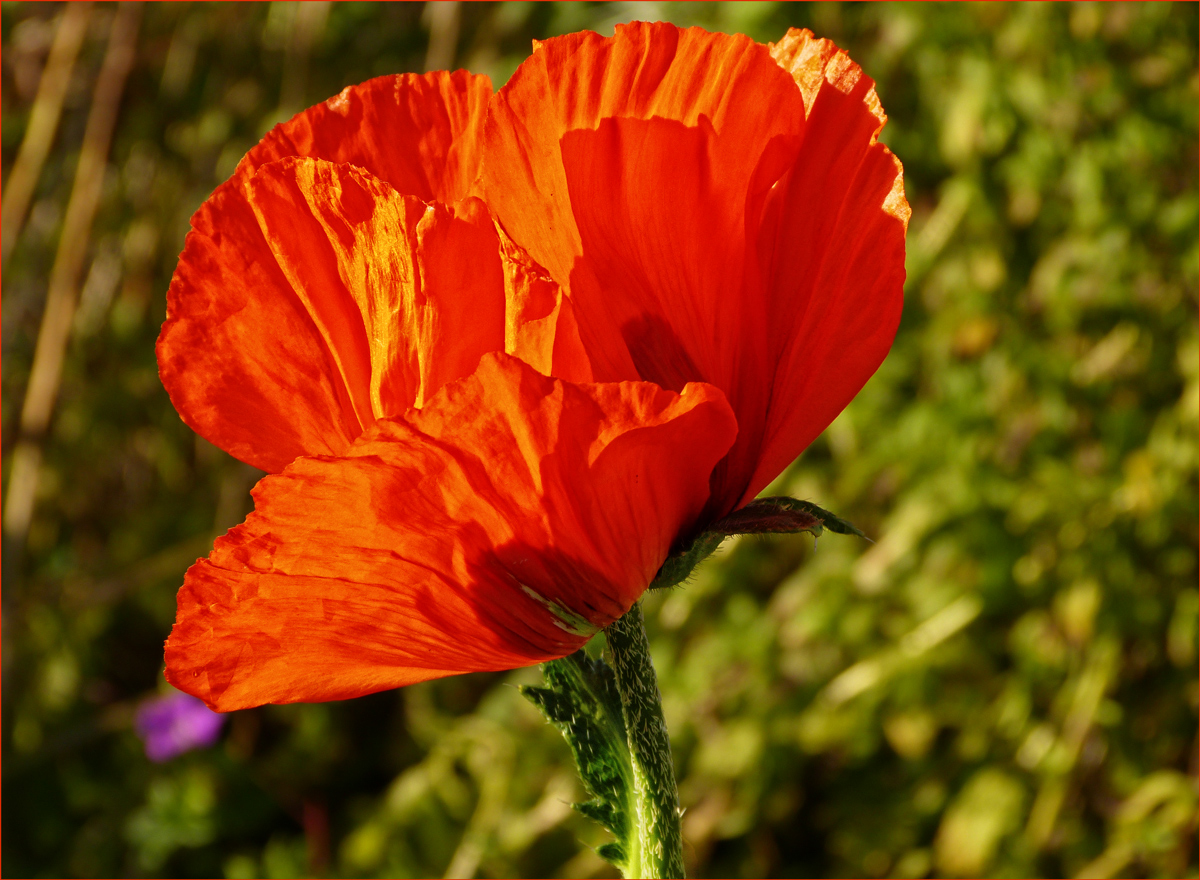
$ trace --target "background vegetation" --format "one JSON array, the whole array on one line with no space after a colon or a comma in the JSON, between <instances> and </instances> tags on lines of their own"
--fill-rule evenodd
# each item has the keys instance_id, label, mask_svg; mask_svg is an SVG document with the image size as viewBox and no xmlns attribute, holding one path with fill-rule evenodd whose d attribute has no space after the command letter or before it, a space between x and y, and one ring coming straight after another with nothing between
<instances>
[{"instance_id":1,"label":"background vegetation","mask_svg":"<svg viewBox=\"0 0 1200 880\"><path fill-rule=\"evenodd\" d=\"M233 715L219 744L160 765L148 761L130 723L137 705L162 690L161 652L184 569L247 512L255 472L199 439L179 421L157 379L153 346L190 214L270 125L369 76L461 65L504 82L536 38L643 17L774 39L795 24L836 40L875 78L890 120L883 137L903 160L912 215L904 321L891 356L855 402L775 486L855 520L877 543L835 536L732 542L688 585L645 602L680 777L689 870L696 876L1197 876L1197 165L1197 6L1193 4L463 4L147 4L141 17L77 287L80 292L48 432L27 438L43 454L29 526L4 523L3 869L6 876L613 876L591 849L606 837L567 806L580 796L564 743L510 684L537 680L537 670L466 676L337 704L267 707ZM92 7L54 141L3 276L3 434L5 490L50 276L116 5ZM63 8L53 3L3 3L3 162L7 211L11 165L33 113L40 76Z\"/></svg>"}]
</instances>

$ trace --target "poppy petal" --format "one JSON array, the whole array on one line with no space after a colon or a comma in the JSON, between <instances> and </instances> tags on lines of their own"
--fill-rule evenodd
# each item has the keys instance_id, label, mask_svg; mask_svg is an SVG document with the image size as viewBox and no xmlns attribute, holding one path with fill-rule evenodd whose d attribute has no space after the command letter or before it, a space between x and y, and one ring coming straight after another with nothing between
<instances>
[{"instance_id":1,"label":"poppy petal","mask_svg":"<svg viewBox=\"0 0 1200 880\"><path fill-rule=\"evenodd\" d=\"M198 209L167 295L167 317L155 346L161 380L182 420L193 430L232 455L264 471L278 471L299 455L340 453L361 430L344 384L311 318L280 269L242 190L224 187Z\"/></svg>"},{"instance_id":2,"label":"poppy petal","mask_svg":"<svg viewBox=\"0 0 1200 880\"><path fill-rule=\"evenodd\" d=\"M255 488L256 512L217 543L211 556L190 568L179 596L178 619L166 646L168 679L222 712L265 703L341 699L460 672L514 668L566 655L629 608L652 578L679 533L690 527L707 498L708 473L733 442L737 426L721 392L710 385L692 384L678 395L647 383L577 385L546 377L517 359L495 352L484 357L476 374L447 386L422 409L378 422L342 457L302 458Z\"/></svg>"},{"instance_id":3,"label":"poppy petal","mask_svg":"<svg viewBox=\"0 0 1200 880\"><path fill-rule=\"evenodd\" d=\"M732 169L713 168L712 173L745 179L770 140L780 134L796 134L803 121L803 105L794 88L763 47L745 37L709 33L697 28L682 30L670 25L637 22L617 27L615 37L608 39L587 31L536 43L533 55L523 63L492 100L484 136L486 155L479 183L502 224L560 284L566 284L583 249L574 213L580 197L570 190L560 142L569 133L589 133L605 119L672 120L689 130L704 127L725 136L724 151L734 162ZM655 190L655 177L641 171L643 155L632 155L625 167L644 187L641 198L670 213L674 207ZM743 94L754 94L754 102L737 99ZM596 151L611 144L596 143Z\"/></svg>"},{"instance_id":4,"label":"poppy petal","mask_svg":"<svg viewBox=\"0 0 1200 880\"><path fill-rule=\"evenodd\" d=\"M382 76L354 86L276 126L240 163L233 179L248 180L261 165L286 157L301 156L357 165L406 195L413 195L425 201L455 202L468 195L479 169L482 126L492 92L490 78L461 70Z\"/></svg>"},{"instance_id":5,"label":"poppy petal","mask_svg":"<svg viewBox=\"0 0 1200 880\"><path fill-rule=\"evenodd\" d=\"M777 353L770 416L760 462L741 502L749 501L797 456L855 396L886 356L898 327L903 300L905 236L910 210L904 196L902 165L877 138L886 120L872 82L842 49L795 28L770 50L781 66L791 73L805 99L807 119L803 141L792 168L769 193L759 236L760 258L770 282L771 348Z\"/></svg>"},{"instance_id":6,"label":"poppy petal","mask_svg":"<svg viewBox=\"0 0 1200 880\"><path fill-rule=\"evenodd\" d=\"M596 377L605 380L641 378L676 390L692 379L710 382L727 391L741 426L735 467L725 467L729 487L715 490L731 504L742 494L753 467L773 372L765 342L767 321L751 233L769 186L790 168L804 125L803 100L791 79L761 46L748 39L661 24L636 23L619 27L611 40L586 32L543 42L493 99L485 129L486 155L479 183L501 226L568 291Z\"/></svg>"},{"instance_id":7,"label":"poppy petal","mask_svg":"<svg viewBox=\"0 0 1200 880\"><path fill-rule=\"evenodd\" d=\"M264 234L292 287L307 308L338 361L364 428L381 416L399 414L412 405L419 406L447 381L471 374L483 353L504 348L505 307L504 284L495 229L483 203L472 198L456 205L427 204L413 196L401 195L385 182L351 166L294 157L264 166L249 183L248 194Z\"/></svg>"},{"instance_id":8,"label":"poppy petal","mask_svg":"<svg viewBox=\"0 0 1200 880\"><path fill-rule=\"evenodd\" d=\"M243 188L220 191L200 209L168 295L168 315L158 345L161 378L184 421L215 444L263 470L278 471L300 454L340 454L374 419L418 405L445 382L471 373L484 352L504 348L505 287L497 237L490 217L478 199L467 199L455 206L428 205L355 167L292 157L263 166ZM469 325L454 319L471 314Z\"/></svg>"},{"instance_id":9,"label":"poppy petal","mask_svg":"<svg viewBox=\"0 0 1200 880\"><path fill-rule=\"evenodd\" d=\"M465 196L477 174L481 129L492 87L488 78L462 72L382 77L354 87L280 125L244 157L234 174L197 211L168 294L168 315L158 342L160 375L184 421L203 436L240 459L267 471L277 471L298 455L341 452L363 428L362 382L348 389L346 370L361 380L362 364L355 364L353 352L331 351L313 317L284 275L249 202L247 190L258 168L280 158L305 155L361 166L402 192L423 199L455 200Z\"/></svg>"},{"instance_id":10,"label":"poppy petal","mask_svg":"<svg viewBox=\"0 0 1200 880\"><path fill-rule=\"evenodd\" d=\"M515 243L509 238L502 228L496 227L500 242L500 255L505 277L505 352L519 357L540 372L573 382L593 382L591 362L583 346L572 303L558 284Z\"/></svg>"}]
</instances>

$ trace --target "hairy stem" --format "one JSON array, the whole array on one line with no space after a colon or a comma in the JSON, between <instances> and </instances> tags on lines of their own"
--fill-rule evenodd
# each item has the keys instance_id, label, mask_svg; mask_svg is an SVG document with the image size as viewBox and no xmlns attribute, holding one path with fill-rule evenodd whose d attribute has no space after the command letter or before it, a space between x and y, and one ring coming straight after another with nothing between
<instances>
[{"instance_id":1,"label":"hairy stem","mask_svg":"<svg viewBox=\"0 0 1200 880\"><path fill-rule=\"evenodd\" d=\"M647 878L683 878L684 874L678 795L669 742L655 672L651 661L640 603L635 603L625 615L607 628L606 635L620 696L633 772L635 817L640 876Z\"/></svg>"}]
</instances>

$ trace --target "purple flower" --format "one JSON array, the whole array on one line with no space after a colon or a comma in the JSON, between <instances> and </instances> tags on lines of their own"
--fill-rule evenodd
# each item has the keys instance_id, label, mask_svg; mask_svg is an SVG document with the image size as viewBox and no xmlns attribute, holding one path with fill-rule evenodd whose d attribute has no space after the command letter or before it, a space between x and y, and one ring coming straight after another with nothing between
<instances>
[{"instance_id":1,"label":"purple flower","mask_svg":"<svg viewBox=\"0 0 1200 880\"><path fill-rule=\"evenodd\" d=\"M192 749L209 746L216 740L226 717L212 711L200 700L185 693L177 692L150 700L139 708L135 722L135 729L144 742L147 756L153 762L163 762Z\"/></svg>"}]
</instances>

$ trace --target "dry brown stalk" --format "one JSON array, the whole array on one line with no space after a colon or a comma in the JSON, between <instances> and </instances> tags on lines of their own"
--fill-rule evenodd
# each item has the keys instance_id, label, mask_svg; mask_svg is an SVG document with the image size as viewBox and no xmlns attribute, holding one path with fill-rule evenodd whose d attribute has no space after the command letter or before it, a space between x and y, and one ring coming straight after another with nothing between
<instances>
[{"instance_id":1,"label":"dry brown stalk","mask_svg":"<svg viewBox=\"0 0 1200 880\"><path fill-rule=\"evenodd\" d=\"M26 130L3 192L3 204L0 213L0 265L6 265L24 222L27 210L55 136L74 64L86 32L91 2L69 3L61 14L43 72L39 81L37 93Z\"/></svg>"},{"instance_id":2,"label":"dry brown stalk","mask_svg":"<svg viewBox=\"0 0 1200 880\"><path fill-rule=\"evenodd\" d=\"M4 509L4 533L20 545L23 541L31 520L41 460L41 446L55 403L78 294L78 284L93 220L99 203L110 144L125 81L134 60L141 5L123 1L114 16L104 61L96 82L76 172L53 267L20 421L20 436L13 454Z\"/></svg>"}]
</instances>

